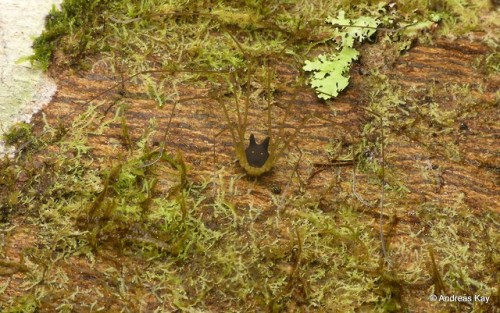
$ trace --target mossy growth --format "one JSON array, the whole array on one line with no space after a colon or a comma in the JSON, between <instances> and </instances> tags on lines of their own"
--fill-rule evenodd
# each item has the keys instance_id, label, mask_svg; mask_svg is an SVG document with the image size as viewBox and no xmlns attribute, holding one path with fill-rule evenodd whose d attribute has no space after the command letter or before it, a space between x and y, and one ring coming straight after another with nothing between
<instances>
[{"instance_id":1,"label":"mossy growth","mask_svg":"<svg viewBox=\"0 0 500 313\"><path fill-rule=\"evenodd\" d=\"M168 146L155 147L153 138L166 130L151 121L141 136L135 135L124 112L126 105L113 107L115 102L109 101L109 110L119 107L114 116L100 106L87 105L86 111L63 125L44 125L44 132L34 134L29 126L10 142L17 145L34 139L41 144L20 151L15 160L3 161L0 171L0 198L9 210L2 220L0 254L22 268L0 285L0 302L7 313L26 308L46 312L96 311L119 312L402 312L414 309L460 311L445 304L426 301L432 292L446 289L448 293L476 292L494 297L497 283L494 273L498 258L497 214L490 211L479 217L458 197L455 203L422 202L409 198L403 169L393 166L385 170L386 182L381 182L380 146L398 140L398 130L416 139L428 136L429 132L444 136L451 134L454 119L464 117L474 105L466 86L450 85L440 89L429 85L426 94L445 92L459 95L464 111L454 111L430 101L421 104L415 94L389 82L387 77L373 73L367 81L370 109L382 117L387 137L384 143L379 135L379 120L368 118L363 124L360 140L350 147L360 173L356 184L350 171L334 168L316 189L309 186L302 169L321 174L306 161L299 170L292 171L277 194L268 194L268 184L281 173L275 172L257 181L237 174L231 165L210 171L198 171L199 164L186 162L183 152ZM53 12L35 58L43 64L56 54L59 66L74 66L74 70L101 65L105 74L119 76L117 86L131 81L140 91L130 103L144 101L147 94L162 107L175 101L186 85L203 91L206 86L215 88L214 97L235 94L234 89L251 85L253 92L266 85L266 79L239 80L232 90L227 72L267 77L266 59L296 68L297 80L306 80L301 69L305 59L332 49L327 43L334 32L323 23L328 16L336 16L341 8L355 18L379 9L379 1L357 1L356 8L345 1L189 1L66 1L61 12ZM114 124L120 130L113 134L126 148L96 155L93 137L108 133ZM422 3L414 9L396 8L404 13L397 21L426 20L432 9ZM441 144L447 149L432 149L439 136L427 145L432 154L445 152L452 160L460 160L452 141ZM385 183L386 214L380 216L370 203L379 201L381 183ZM408 207L414 208L415 223L396 222ZM379 218L382 222L388 258L382 257ZM269 89L282 87L283 82L273 74ZM486 313L489 308L476 303L473 310ZM340 143L338 150L332 148L332 155L346 155ZM359 201L361 192L372 197L368 201ZM421 174L434 175L432 165ZM381 36L383 42L397 39Z\"/></svg>"},{"instance_id":2,"label":"mossy growth","mask_svg":"<svg viewBox=\"0 0 500 313\"><path fill-rule=\"evenodd\" d=\"M10 127L9 131L3 134L2 138L6 145L16 145L25 143L31 140L32 134L32 125L24 122L19 122Z\"/></svg>"},{"instance_id":3,"label":"mossy growth","mask_svg":"<svg viewBox=\"0 0 500 313\"><path fill-rule=\"evenodd\" d=\"M31 295L26 295L28 296L19 297L21 298L15 300L17 301L10 307L3 310L1 311L4 313L33 313L38 312L39 308L38 302L36 300L35 296Z\"/></svg>"},{"instance_id":4,"label":"mossy growth","mask_svg":"<svg viewBox=\"0 0 500 313\"><path fill-rule=\"evenodd\" d=\"M95 44L94 39L102 32L99 26L103 21L103 17L99 14L95 15L87 14L90 12L103 12L113 2L106 0L64 0L59 10L54 6L46 18L45 29L40 36L35 39L33 44L34 54L28 59L35 63L39 68L46 69L51 63L54 52L56 48L67 56L71 56L74 60L78 60L91 51L92 51Z\"/></svg>"}]
</instances>

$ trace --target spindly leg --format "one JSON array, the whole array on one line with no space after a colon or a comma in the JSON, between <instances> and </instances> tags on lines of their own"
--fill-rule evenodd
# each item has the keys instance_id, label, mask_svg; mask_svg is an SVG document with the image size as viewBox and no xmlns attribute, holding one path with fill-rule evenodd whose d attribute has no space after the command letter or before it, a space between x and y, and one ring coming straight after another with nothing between
<instances>
[{"instance_id":1,"label":"spindly leg","mask_svg":"<svg viewBox=\"0 0 500 313\"><path fill-rule=\"evenodd\" d=\"M379 219L379 236L381 244L381 250L385 261L387 262L389 261L385 245L384 232L383 228L384 224L383 217L384 219L384 211L385 189L385 153L384 144L385 146L384 134L383 119L381 115L369 109L361 107L357 107L360 109L368 113L376 118L378 122L379 126L380 138L381 142L380 151L381 165L380 178L381 182L380 193L380 198L378 203L380 212ZM356 174L355 169L357 165L356 162L353 166L353 170L352 174L353 176L352 191L357 200L366 205L370 206L359 194L356 190ZM323 120L329 121L329 120L319 116L314 116Z\"/></svg>"}]
</instances>

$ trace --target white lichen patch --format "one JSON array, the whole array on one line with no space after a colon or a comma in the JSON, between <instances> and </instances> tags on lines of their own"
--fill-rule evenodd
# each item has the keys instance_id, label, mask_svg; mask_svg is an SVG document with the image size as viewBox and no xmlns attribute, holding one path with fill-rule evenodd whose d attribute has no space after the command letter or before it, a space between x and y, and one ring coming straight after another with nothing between
<instances>
[{"instance_id":1,"label":"white lichen patch","mask_svg":"<svg viewBox=\"0 0 500 313\"><path fill-rule=\"evenodd\" d=\"M18 63L19 59L33 54L31 46L34 38L42 32L44 25L44 19L54 5L60 4L61 0L1 0L0 21L0 136L14 124L21 121L29 122L32 116L50 101L57 89L55 83L43 74L41 70L34 70L28 62ZM0 140L0 157L10 152Z\"/></svg>"}]
</instances>

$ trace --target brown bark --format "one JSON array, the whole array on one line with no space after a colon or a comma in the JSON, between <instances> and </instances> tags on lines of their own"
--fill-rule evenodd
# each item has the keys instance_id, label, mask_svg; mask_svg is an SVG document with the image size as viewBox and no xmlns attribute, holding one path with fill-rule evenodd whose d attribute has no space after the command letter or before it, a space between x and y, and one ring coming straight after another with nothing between
<instances>
[{"instance_id":1,"label":"brown bark","mask_svg":"<svg viewBox=\"0 0 500 313\"><path fill-rule=\"evenodd\" d=\"M439 125L431 125L427 128L390 129L395 126L389 122L385 140L387 169L410 190L409 194L392 205L406 211L411 211L413 206L426 202L455 203L460 196L466 204L480 212L486 209L499 211L499 124L497 91L500 83L499 75L486 75L474 65L490 51L484 44L462 40L452 41L442 40L431 46L417 46L391 64L384 66L381 74L387 75L389 83L410 94L424 105L435 103L440 109L450 111L462 110L456 95L443 90L452 85L470 86L470 100L476 104L468 107L464 119L453 121L453 131L439 133ZM335 100L327 103L318 100L312 90L276 87L275 102L282 107L289 103L293 105L292 113L286 126L290 133L303 116L311 112L333 120L334 124L313 118L295 142L303 154L298 170L303 180L308 182L308 189L324 192L324 182L332 179L339 167L330 163L324 147L333 139L342 140L348 144L358 142L362 127L372 116L359 108L369 102L367 77L353 70L350 87ZM180 149L191 168L190 177L196 180L203 176L210 177L214 171L224 166L229 167L226 175L244 174L243 170L234 162L231 139L228 130L215 138L226 126L222 110L214 99L207 98L181 102L177 107L166 139L166 151L173 153ZM68 72L58 75L59 90L53 102L43 110L50 124L64 123L85 110L88 100L117 83L118 79L93 74L71 75ZM172 103L159 108L135 87L129 85L125 97L120 96L118 87L92 102L104 103L99 110L111 116L117 106L110 108L115 100L129 103L124 115L133 142L139 140L150 120L155 118L159 131L152 145L158 145L168 124ZM287 156L276 164L273 171L263 177L254 186L252 181L246 179L242 188L252 189L252 202L267 203L270 185L286 186L298 159L298 149L291 147ZM125 157L126 151L120 123L112 123L110 130L101 135L89 133L93 156L103 164L119 157ZM248 134L254 131L259 141L265 137L265 91L259 101L251 104ZM185 85L180 91L180 99L209 95L209 90ZM298 74L286 66L277 68L278 76L290 78ZM432 124L428 116L413 116L411 111L408 117L421 124ZM458 155L451 158L445 147L448 143L454 146ZM377 199L379 190L368 189L369 198ZM275 106L275 116L281 118L285 110ZM120 154L110 143L114 139L119 145ZM344 176L350 179L350 169L344 169ZM213 153L214 141L217 156L214 164ZM42 118L40 113L35 120L39 125ZM250 199L239 199L243 202Z\"/></svg>"}]
</instances>

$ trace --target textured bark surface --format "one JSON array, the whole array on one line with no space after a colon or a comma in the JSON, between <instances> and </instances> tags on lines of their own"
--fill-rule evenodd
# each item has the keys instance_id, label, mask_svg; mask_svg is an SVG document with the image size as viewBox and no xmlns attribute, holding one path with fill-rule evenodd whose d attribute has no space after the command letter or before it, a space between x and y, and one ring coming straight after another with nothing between
<instances>
[{"instance_id":1,"label":"textured bark surface","mask_svg":"<svg viewBox=\"0 0 500 313\"><path fill-rule=\"evenodd\" d=\"M447 111L461 110L456 95L443 89L451 85L470 86L470 101L478 104L464 120L456 120L452 131L442 135L429 127L429 132L412 129L386 129L386 166L403 181L410 192L395 206L402 214L425 201L451 203L461 194L468 205L478 210L499 210L500 193L499 180L499 121L497 92L500 84L500 77L496 75L485 76L474 64L488 53L488 48L480 43L461 40L451 42L442 40L431 46L417 46L396 60L393 66L387 66L382 74L387 75L390 84L411 92L424 105L432 102ZM312 119L294 142L303 152L300 164L295 164L299 154L298 149L293 148L275 165L274 170L257 181L247 180L241 188L252 189L251 202L267 203L271 184L285 187L294 168L298 165L298 172L311 190L322 187L340 169L330 164L325 148L332 139L341 140L347 144L359 141L360 127L374 117L359 108L369 102L364 81L366 77L353 70L351 86L334 101L326 103L319 101L311 90L289 90L277 88L275 98L278 105L293 104L292 113L286 125L290 134L303 116L311 112L333 120L334 124L318 119ZM225 173L236 175L245 173L235 162L230 135L227 130L215 138L225 127L223 113L216 101L208 99L179 102L167 136L166 150L173 153L178 149L184 154L186 162L191 165L190 175L196 179L212 175L214 171L224 166L231 169ZM53 102L43 112L51 124L64 123L85 110L88 100L117 83L119 79L93 74L72 75L64 73L57 75L59 90ZM170 103L160 109L143 94L129 85L123 98L117 88L96 99L93 103L104 103L99 110L110 115L114 113L113 103L119 100L128 103L125 115L132 141L139 140L150 120L154 118L160 132L156 136L154 145L158 145L168 124L172 107ZM93 148L92 153L99 162L108 163L114 158L127 155L119 122L110 125L112 130L101 135L89 134ZM250 125L247 135L253 131L259 141L265 137L265 92L261 93L259 102L250 104ZM180 90L180 100L198 96L207 96L209 90L186 87ZM281 77L294 76L294 71L282 65L277 71ZM451 159L444 146L452 143L460 156ZM275 119L282 118L284 110L275 106ZM379 198L378 190L370 190L368 198ZM407 116L425 123L427 116ZM216 153L215 164L213 157L214 141ZM36 119L41 126L41 113ZM343 174L349 176L350 168ZM430 96L431 85L435 89ZM244 202L250 199L239 199Z\"/></svg>"},{"instance_id":2,"label":"textured bark surface","mask_svg":"<svg viewBox=\"0 0 500 313\"><path fill-rule=\"evenodd\" d=\"M418 45L394 61L377 58L382 63L380 75L386 77L386 83L407 96L406 101L392 108L384 129L386 181L394 189L399 187L406 192L387 191L385 198L385 225L394 214L399 218L399 224L390 239L404 248L393 253L402 271L413 268L412 262L422 263L418 249L435 239L426 237L432 227L433 214L414 213L427 204L430 209L461 205L471 208L476 219L481 219L485 212L500 212L499 160L500 142L498 138L500 132L498 103L499 75L488 75L475 65L491 51L480 43L463 40L450 41L442 40L431 46ZM166 151L175 155L176 150L181 151L189 168L190 181L209 181L226 182L214 188L224 189L234 183L231 203L239 207L256 206L268 211L276 210L275 197L276 188L281 189L281 197L290 197L307 191L311 202L326 213L335 212L336 197L354 197L352 186L352 165L338 166L326 151L335 141L343 146L342 153L347 154L351 146L360 142L363 129L367 124L378 125L375 118L360 107L366 107L371 99L369 84L374 83L368 75L363 75L363 64L353 70L350 87L333 102L320 102L313 91L305 88L293 89L277 84L274 96L277 104L274 114L281 119L285 105L292 102L293 108L284 128L290 133L303 117L312 112L332 121L314 118L300 134L284 157L278 161L273 170L258 179L243 177L244 172L236 161L229 132L225 131L215 138L226 126L220 105L212 98L184 101L178 105L166 138ZM136 87L128 84L124 95L116 88L91 103L100 105L97 111L99 115L114 116L119 101L127 104L124 116L132 140L128 143L124 136L119 118L102 134L90 130L89 135L95 167L110 168L128 155L127 146L139 140L153 118L159 130L150 144L158 147L169 122L172 103L160 108ZM51 104L35 117L36 130L41 132L45 121L54 126L61 123L70 128L73 118L87 110L89 99L118 83L120 79L100 75L98 67L95 73L72 74L68 72L55 74L59 89ZM145 260L101 255L96 263L78 257L63 265L72 286L95 289L104 296L99 299L111 312L123 306L106 273L106 268L111 265L118 267L127 262L136 262L139 269ZM423 281L402 289L401 296L415 312L430 312L444 304L429 303L427 290L434 284L427 273L422 273ZM265 137L265 91L254 96L250 108L250 125L247 136L253 131L259 142ZM35 245L37 229L20 227L10 239L6 254L12 260L19 260L23 247ZM379 180L361 170L356 176L356 192L367 200L378 200L381 196ZM416 112L408 108L415 103L426 109L433 103L444 112L460 112L461 118L441 125L423 111ZM370 207L359 201L355 209L363 213L377 237L379 212L377 206ZM178 90L181 100L210 94L209 90L186 86ZM16 273L3 297L21 295L22 273ZM294 70L284 65L275 67L282 81L295 75ZM169 190L175 183L166 176L158 176L160 189ZM152 311L158 301L150 294L142 300ZM147 294L147 287L131 285L130 292L138 295ZM456 230L462 242L470 243L466 228ZM365 140L373 142L379 139L378 132ZM380 158L379 152L373 151L366 158ZM453 90L467 85L466 93ZM81 298L79 302L93 303L93 299ZM98 129L98 123L93 123L89 129ZM308 202L300 206L308 209ZM52 294L55 299L63 295Z\"/></svg>"},{"instance_id":3,"label":"textured bark surface","mask_svg":"<svg viewBox=\"0 0 500 313\"><path fill-rule=\"evenodd\" d=\"M412 50L409 55L399 60L390 76L394 80L408 88L421 87L435 83L443 87L448 83L472 86L469 101L476 101L480 104L475 112L471 112L470 117L455 121L455 131L445 136L434 133L409 136L403 132L399 142L389 147L388 152L389 158L388 163L398 167L408 176L407 185L416 201L435 201L452 203L458 194L463 194L465 203L479 212L490 209L500 213L499 180L500 161L498 153L500 146L499 136L500 132L498 101L498 92L500 85L500 79L498 75L486 77L473 67L478 57L487 53L484 46L466 41L440 42L434 47L418 47ZM460 110L457 104L457 94L443 94L437 99L433 100L449 110ZM444 155L442 147L449 142L455 144L461 156L459 160L451 160ZM433 178L416 174L417 168L428 166L426 160L431 160L433 165ZM423 100L428 95L423 93Z\"/></svg>"}]
</instances>

